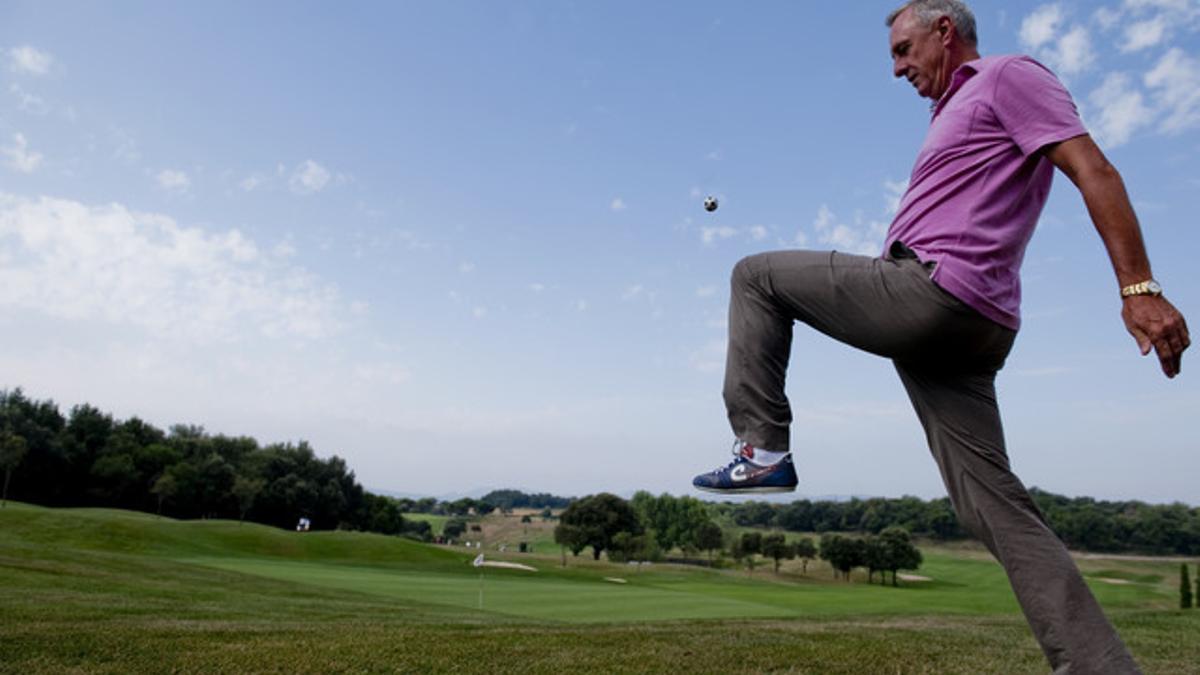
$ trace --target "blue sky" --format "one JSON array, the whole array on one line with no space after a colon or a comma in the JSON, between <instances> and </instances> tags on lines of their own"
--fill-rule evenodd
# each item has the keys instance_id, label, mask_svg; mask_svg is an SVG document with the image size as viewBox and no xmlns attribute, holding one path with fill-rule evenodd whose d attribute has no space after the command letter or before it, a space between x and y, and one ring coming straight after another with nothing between
<instances>
[{"instance_id":1,"label":"blue sky","mask_svg":"<svg viewBox=\"0 0 1200 675\"><path fill-rule=\"evenodd\" d=\"M892 2L846 3L429 2L425 3L4 3L0 15L0 382L67 407L82 402L161 425L189 423L266 442L308 439L322 455L342 455L368 488L432 495L506 486L574 495L604 490L689 493L691 475L724 463L731 438L720 397L729 269L744 254L802 246L876 254L928 122L927 104L891 75L884 21ZM1026 259L1023 333L998 383L1013 464L1026 483L1069 494L1198 503L1200 388L1185 356L1183 375L1169 382L1123 331L1113 273L1076 190L1060 175ZM1156 274L1177 306L1196 323L1200 288L1194 266L1200 170L1200 1L1113 0L1106 2L974 2L983 54L1030 52L1056 71L1073 92L1086 122L1125 178L1144 228ZM802 495L943 495L920 430L889 363L828 341L799 326L789 384ZM707 193L722 199L714 215L700 207Z\"/></svg>"}]
</instances>

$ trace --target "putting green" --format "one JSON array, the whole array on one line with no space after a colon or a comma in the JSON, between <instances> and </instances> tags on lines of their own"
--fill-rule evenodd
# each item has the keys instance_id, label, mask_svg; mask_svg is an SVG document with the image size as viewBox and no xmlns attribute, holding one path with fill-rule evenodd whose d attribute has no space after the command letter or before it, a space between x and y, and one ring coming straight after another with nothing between
<instances>
[{"instance_id":1,"label":"putting green","mask_svg":"<svg viewBox=\"0 0 1200 675\"><path fill-rule=\"evenodd\" d=\"M486 571L481 574L427 573L399 570L294 562L279 560L234 558L220 559L207 558L182 561L220 569L287 581L436 605L475 609L479 608L481 586L484 611L535 619L576 623L712 618L776 618L796 615L796 611L758 601L754 598L740 599L710 593L707 586L679 590L639 585L634 581L620 586L601 579L575 579L518 571Z\"/></svg>"}]
</instances>

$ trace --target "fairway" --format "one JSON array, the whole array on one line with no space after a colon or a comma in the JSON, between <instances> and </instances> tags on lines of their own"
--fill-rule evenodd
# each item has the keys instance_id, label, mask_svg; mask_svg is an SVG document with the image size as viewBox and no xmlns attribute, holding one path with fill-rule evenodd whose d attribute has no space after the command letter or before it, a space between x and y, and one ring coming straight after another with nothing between
<instances>
[{"instance_id":1,"label":"fairway","mask_svg":"<svg viewBox=\"0 0 1200 675\"><path fill-rule=\"evenodd\" d=\"M1022 620L999 566L975 549L930 549L920 573L932 580L892 586L833 580L827 568L813 564L805 577L789 566L778 576L766 565L752 572L673 565L628 566L569 557L565 569L559 556L499 556L537 567L537 572L472 567L473 550L429 546L394 537L345 532L298 533L227 521L177 521L128 512L88 509L60 510L13 504L0 512L0 639L1 672L285 671L289 672L422 671L491 672L516 669L550 673L572 668L609 672L662 672L708 651L694 672L1044 672L1044 661ZM1082 561L1092 586L1148 672L1193 672L1200 647L1180 637L1200 630L1200 613L1173 610L1175 562L1098 559Z\"/></svg>"}]
</instances>

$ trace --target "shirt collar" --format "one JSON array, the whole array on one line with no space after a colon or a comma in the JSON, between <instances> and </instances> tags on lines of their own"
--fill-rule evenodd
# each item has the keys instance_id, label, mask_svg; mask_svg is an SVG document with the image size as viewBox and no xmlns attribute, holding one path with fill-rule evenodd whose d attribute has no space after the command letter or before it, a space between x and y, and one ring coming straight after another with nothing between
<instances>
[{"instance_id":1,"label":"shirt collar","mask_svg":"<svg viewBox=\"0 0 1200 675\"><path fill-rule=\"evenodd\" d=\"M935 118L959 89L964 85L966 81L976 74L979 70L976 64L977 59L961 64L952 75L950 83L943 95L935 102L931 104L931 115Z\"/></svg>"}]
</instances>

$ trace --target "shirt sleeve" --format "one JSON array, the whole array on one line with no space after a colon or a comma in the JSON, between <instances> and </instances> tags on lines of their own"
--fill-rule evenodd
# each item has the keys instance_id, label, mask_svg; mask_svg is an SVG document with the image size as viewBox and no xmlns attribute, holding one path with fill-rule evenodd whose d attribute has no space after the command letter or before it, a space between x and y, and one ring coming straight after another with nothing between
<instances>
[{"instance_id":1,"label":"shirt sleeve","mask_svg":"<svg viewBox=\"0 0 1200 675\"><path fill-rule=\"evenodd\" d=\"M1021 57L1004 64L996 80L996 88L992 103L996 117L1027 157L1047 145L1087 134L1071 95L1051 71L1029 57Z\"/></svg>"}]
</instances>

